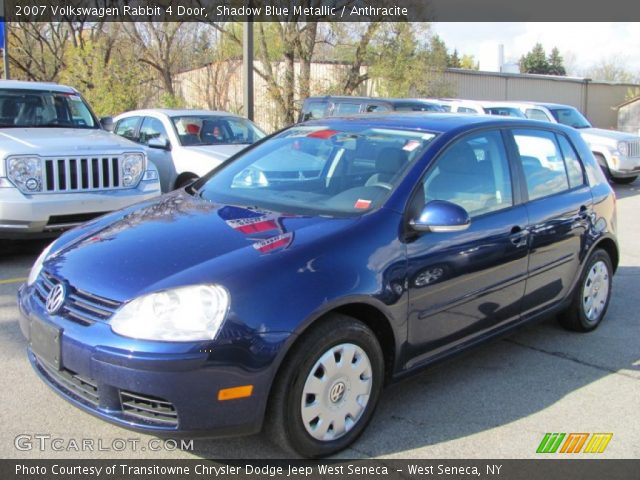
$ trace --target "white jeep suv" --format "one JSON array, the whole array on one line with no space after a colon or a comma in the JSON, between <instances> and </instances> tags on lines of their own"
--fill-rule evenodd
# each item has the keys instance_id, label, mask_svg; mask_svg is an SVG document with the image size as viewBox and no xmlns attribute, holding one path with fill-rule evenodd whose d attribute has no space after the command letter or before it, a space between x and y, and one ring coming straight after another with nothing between
<instances>
[{"instance_id":1,"label":"white jeep suv","mask_svg":"<svg viewBox=\"0 0 640 480\"><path fill-rule=\"evenodd\" d=\"M147 160L145 152L140 146L106 131L76 89L56 84L15 81L0 81L0 239L20 238L53 234L98 216L159 195L160 189L157 168Z\"/></svg>"}]
</instances>

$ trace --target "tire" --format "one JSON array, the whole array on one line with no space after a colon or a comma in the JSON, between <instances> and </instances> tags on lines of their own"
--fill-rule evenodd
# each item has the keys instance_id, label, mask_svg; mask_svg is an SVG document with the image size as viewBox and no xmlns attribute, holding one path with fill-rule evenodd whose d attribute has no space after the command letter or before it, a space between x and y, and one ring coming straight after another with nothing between
<instances>
[{"instance_id":1,"label":"tire","mask_svg":"<svg viewBox=\"0 0 640 480\"><path fill-rule=\"evenodd\" d=\"M621 178L612 177L612 181L617 184L630 184L634 182L638 177L639 176L635 176L631 177L623 177L625 178L619 177Z\"/></svg>"},{"instance_id":2,"label":"tire","mask_svg":"<svg viewBox=\"0 0 640 480\"><path fill-rule=\"evenodd\" d=\"M275 381L269 404L264 431L268 439L287 451L308 458L323 457L344 449L357 439L372 417L382 389L384 374L384 357L379 343L373 332L361 322L349 316L338 314L331 314L314 326L295 343L287 357Z\"/></svg>"},{"instance_id":3,"label":"tire","mask_svg":"<svg viewBox=\"0 0 640 480\"><path fill-rule=\"evenodd\" d=\"M611 261L607 252L601 249L597 249L591 255L586 263L571 304L558 318L562 326L569 330L580 332L588 332L597 328L606 314L611 296L613 270Z\"/></svg>"},{"instance_id":4,"label":"tire","mask_svg":"<svg viewBox=\"0 0 640 480\"><path fill-rule=\"evenodd\" d=\"M179 176L175 183L174 189L179 189L184 187L191 183L199 178L197 175L192 174L190 175Z\"/></svg>"}]
</instances>

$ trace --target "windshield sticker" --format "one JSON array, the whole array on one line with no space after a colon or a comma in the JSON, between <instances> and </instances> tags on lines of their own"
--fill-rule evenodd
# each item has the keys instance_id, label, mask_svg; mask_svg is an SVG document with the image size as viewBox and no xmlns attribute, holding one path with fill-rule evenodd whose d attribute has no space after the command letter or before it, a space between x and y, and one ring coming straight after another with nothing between
<instances>
[{"instance_id":1,"label":"windshield sticker","mask_svg":"<svg viewBox=\"0 0 640 480\"><path fill-rule=\"evenodd\" d=\"M355 203L354 208L359 209L365 209L369 208L371 204L371 200L358 199Z\"/></svg>"},{"instance_id":2,"label":"windshield sticker","mask_svg":"<svg viewBox=\"0 0 640 480\"><path fill-rule=\"evenodd\" d=\"M315 131L313 132L308 134L307 137L310 138L327 139L332 137L338 133L338 131L329 129L325 130Z\"/></svg>"},{"instance_id":3,"label":"windshield sticker","mask_svg":"<svg viewBox=\"0 0 640 480\"><path fill-rule=\"evenodd\" d=\"M411 152L413 151L421 145L421 142L420 142L416 140L410 140L404 145L403 149L404 151Z\"/></svg>"}]
</instances>

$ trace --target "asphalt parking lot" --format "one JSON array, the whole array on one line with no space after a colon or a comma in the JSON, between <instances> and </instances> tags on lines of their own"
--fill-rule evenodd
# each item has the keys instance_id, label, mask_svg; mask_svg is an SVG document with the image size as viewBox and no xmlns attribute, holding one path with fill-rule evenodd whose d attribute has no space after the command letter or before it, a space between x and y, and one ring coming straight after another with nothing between
<instances>
[{"instance_id":1,"label":"asphalt parking lot","mask_svg":"<svg viewBox=\"0 0 640 480\"><path fill-rule=\"evenodd\" d=\"M595 432L614 433L606 450L599 458L640 458L640 313L636 304L640 291L640 180L629 186L616 186L621 260L614 282L614 291L607 318L597 331L589 334L577 334L564 331L552 319L529 327L512 336L481 347L466 355L441 365L387 390L369 428L354 446L339 456L346 458L377 457L424 458L536 458L535 450L546 432ZM25 354L26 343L19 329L15 294L45 241L3 243L0 253L0 361L4 368L0 380L0 422L0 458L115 458L277 458L285 454L261 437L214 440L194 440L192 450L172 450L175 444L149 446L150 437L112 426L77 409L60 398L40 381L30 367ZM94 440L94 449L82 451L82 439ZM16 437L22 436L21 449L16 448ZM48 448L40 451L40 441Z\"/></svg>"}]
</instances>

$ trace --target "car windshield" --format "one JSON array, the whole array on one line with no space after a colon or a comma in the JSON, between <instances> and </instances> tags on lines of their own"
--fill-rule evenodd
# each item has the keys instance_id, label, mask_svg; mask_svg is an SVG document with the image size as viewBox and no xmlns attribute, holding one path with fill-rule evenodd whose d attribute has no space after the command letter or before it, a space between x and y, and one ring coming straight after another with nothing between
<instances>
[{"instance_id":1,"label":"car windshield","mask_svg":"<svg viewBox=\"0 0 640 480\"><path fill-rule=\"evenodd\" d=\"M173 116L172 120L182 146L190 146L219 145L228 144L251 144L267 135L250 121L239 117L215 115L191 115L187 116Z\"/></svg>"},{"instance_id":2,"label":"car windshield","mask_svg":"<svg viewBox=\"0 0 640 480\"><path fill-rule=\"evenodd\" d=\"M295 214L356 215L380 206L400 181L406 171L423 153L436 134L422 131L380 128L369 125L352 125L348 127L328 123L324 125L303 125L291 127L245 153L195 184L195 193L212 202L262 208Z\"/></svg>"},{"instance_id":3,"label":"car windshield","mask_svg":"<svg viewBox=\"0 0 640 480\"><path fill-rule=\"evenodd\" d=\"M0 89L0 127L4 128L13 127L42 128L46 127L71 128L99 128L99 125L88 106L79 94L73 93L24 89Z\"/></svg>"},{"instance_id":4,"label":"car windshield","mask_svg":"<svg viewBox=\"0 0 640 480\"><path fill-rule=\"evenodd\" d=\"M573 108L559 108L555 109L550 109L553 116L558 122L558 123L570 126L576 128L590 128L591 125L587 119L577 110Z\"/></svg>"},{"instance_id":5,"label":"car windshield","mask_svg":"<svg viewBox=\"0 0 640 480\"><path fill-rule=\"evenodd\" d=\"M442 112L446 111L442 107L436 104L426 103L398 103L394 104L394 111L423 111Z\"/></svg>"}]
</instances>

